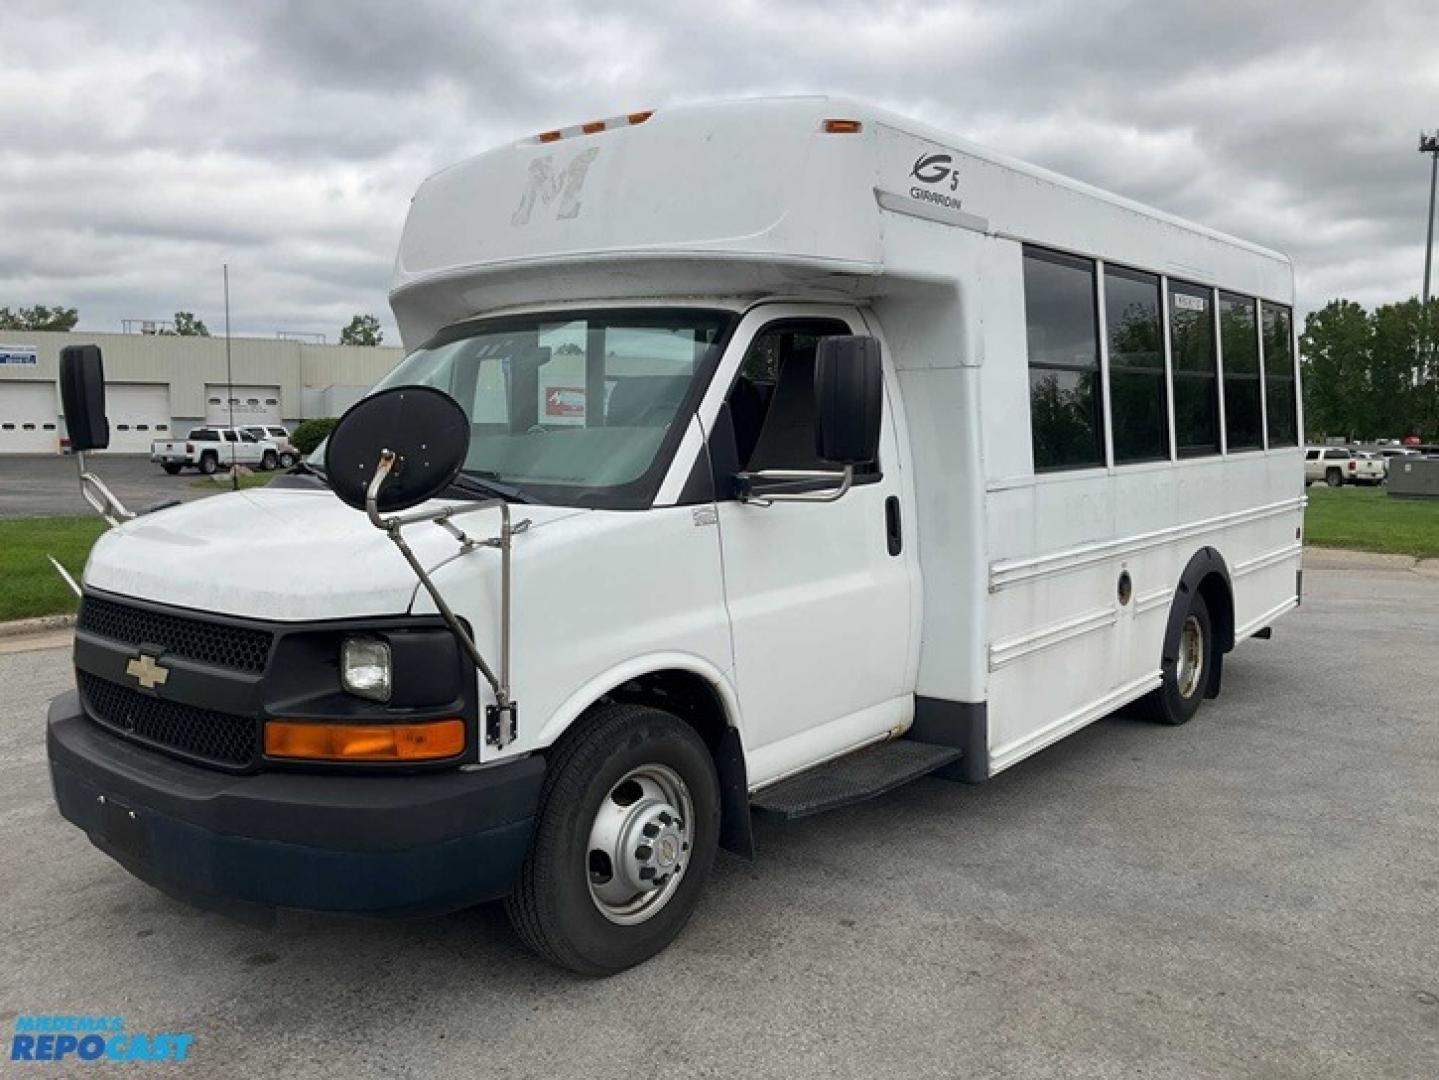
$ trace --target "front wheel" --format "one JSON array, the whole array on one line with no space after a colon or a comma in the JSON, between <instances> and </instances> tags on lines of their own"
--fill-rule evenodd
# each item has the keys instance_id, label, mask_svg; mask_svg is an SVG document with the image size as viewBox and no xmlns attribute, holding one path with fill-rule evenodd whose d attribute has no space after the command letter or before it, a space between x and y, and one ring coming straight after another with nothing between
<instances>
[{"instance_id":1,"label":"front wheel","mask_svg":"<svg viewBox=\"0 0 1439 1080\"><path fill-rule=\"evenodd\" d=\"M277 455L272 451L266 451L263 456L260 463L260 467L262 471L273 471L277 466Z\"/></svg>"},{"instance_id":2,"label":"front wheel","mask_svg":"<svg viewBox=\"0 0 1439 1080\"><path fill-rule=\"evenodd\" d=\"M1186 723L1195 715L1207 693L1213 675L1215 650L1211 619L1204 598L1196 592L1191 597L1181 625L1175 658L1162 657L1161 686L1144 699L1144 711L1155 721L1174 726Z\"/></svg>"},{"instance_id":3,"label":"front wheel","mask_svg":"<svg viewBox=\"0 0 1439 1080\"><path fill-rule=\"evenodd\" d=\"M603 705L557 746L547 774L534 836L515 889L505 906L519 936L538 954L581 975L611 975L640 963L664 949L686 925L701 892L716 853L719 822L719 784L708 746L691 727L669 713L635 704Z\"/></svg>"},{"instance_id":4,"label":"front wheel","mask_svg":"<svg viewBox=\"0 0 1439 1080\"><path fill-rule=\"evenodd\" d=\"M294 466L296 460L294 455L288 452L282 452L278 459L279 467L283 469L289 469Z\"/></svg>"}]
</instances>

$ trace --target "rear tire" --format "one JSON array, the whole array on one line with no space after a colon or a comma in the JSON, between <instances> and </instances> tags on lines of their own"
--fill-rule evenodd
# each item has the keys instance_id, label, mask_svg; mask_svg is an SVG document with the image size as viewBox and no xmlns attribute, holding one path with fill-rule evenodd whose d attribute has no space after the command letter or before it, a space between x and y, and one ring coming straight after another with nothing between
<instances>
[{"instance_id":1,"label":"rear tire","mask_svg":"<svg viewBox=\"0 0 1439 1080\"><path fill-rule=\"evenodd\" d=\"M536 953L574 972L594 976L611 975L645 961L664 949L685 926L701 893L716 853L720 815L718 777L707 745L691 727L667 712L631 704L602 705L556 746L545 780L534 837L506 910L520 938Z\"/></svg>"},{"instance_id":2,"label":"rear tire","mask_svg":"<svg viewBox=\"0 0 1439 1080\"><path fill-rule=\"evenodd\" d=\"M260 469L263 471L272 471L277 467L278 461L276 454L272 451L267 451L263 456L260 463Z\"/></svg>"},{"instance_id":3,"label":"rear tire","mask_svg":"<svg viewBox=\"0 0 1439 1080\"><path fill-rule=\"evenodd\" d=\"M1325 478L1326 485L1331 488L1340 488L1343 484L1343 476L1340 470L1336 469L1331 469L1326 471Z\"/></svg>"},{"instance_id":4,"label":"rear tire","mask_svg":"<svg viewBox=\"0 0 1439 1080\"><path fill-rule=\"evenodd\" d=\"M201 456L198 467L200 472L207 476L215 474L218 468L218 460L216 455L212 453L206 453Z\"/></svg>"},{"instance_id":5,"label":"rear tire","mask_svg":"<svg viewBox=\"0 0 1439 1080\"><path fill-rule=\"evenodd\" d=\"M172 476L177 475L180 473L182 466L170 463L163 463L162 467L165 473Z\"/></svg>"},{"instance_id":6,"label":"rear tire","mask_svg":"<svg viewBox=\"0 0 1439 1080\"><path fill-rule=\"evenodd\" d=\"M1215 646L1211 619L1204 598L1196 592L1190 597L1181 626L1176 659L1162 658L1161 666L1162 686L1142 700L1142 711L1153 721L1172 726L1187 723L1197 712L1207 694L1214 670Z\"/></svg>"}]
</instances>

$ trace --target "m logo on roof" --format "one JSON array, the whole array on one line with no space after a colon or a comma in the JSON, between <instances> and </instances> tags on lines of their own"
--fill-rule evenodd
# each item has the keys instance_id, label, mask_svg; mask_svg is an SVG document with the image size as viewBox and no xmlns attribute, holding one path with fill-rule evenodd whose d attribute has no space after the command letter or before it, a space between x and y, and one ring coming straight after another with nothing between
<instances>
[{"instance_id":1,"label":"m logo on roof","mask_svg":"<svg viewBox=\"0 0 1439 1080\"><path fill-rule=\"evenodd\" d=\"M561 172L557 172L553 154L538 158L530 162L527 185L511 218L513 226L521 226L529 223L537 200L542 200L546 208L558 198L559 204L555 214L556 219L572 219L578 216L581 208L580 195L589 169L599 151L599 147L591 147L573 157Z\"/></svg>"}]
</instances>

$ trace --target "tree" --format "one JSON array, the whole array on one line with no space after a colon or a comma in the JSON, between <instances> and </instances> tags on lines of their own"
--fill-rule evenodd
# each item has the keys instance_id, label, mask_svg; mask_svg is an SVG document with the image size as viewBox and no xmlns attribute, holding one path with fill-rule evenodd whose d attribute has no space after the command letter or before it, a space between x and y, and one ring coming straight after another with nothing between
<instances>
[{"instance_id":1,"label":"tree","mask_svg":"<svg viewBox=\"0 0 1439 1080\"><path fill-rule=\"evenodd\" d=\"M13 311L7 307L0 308L0 330L25 331L46 331L67 332L73 329L79 319L76 308L57 307L51 308L41 304Z\"/></svg>"},{"instance_id":2,"label":"tree","mask_svg":"<svg viewBox=\"0 0 1439 1080\"><path fill-rule=\"evenodd\" d=\"M206 324L192 313L184 311L178 311L174 313L173 331L161 331L165 333L172 333L177 336L194 336L207 337L211 336Z\"/></svg>"},{"instance_id":3,"label":"tree","mask_svg":"<svg viewBox=\"0 0 1439 1080\"><path fill-rule=\"evenodd\" d=\"M1378 420L1369 384L1373 330L1369 315L1360 304L1339 299L1308 315L1301 341L1303 366L1306 427L1313 433L1355 437L1372 435Z\"/></svg>"},{"instance_id":4,"label":"tree","mask_svg":"<svg viewBox=\"0 0 1439 1080\"><path fill-rule=\"evenodd\" d=\"M344 345L369 346L377 346L381 344L383 336L378 318L371 315L356 314L348 325L341 330L340 343Z\"/></svg>"}]
</instances>

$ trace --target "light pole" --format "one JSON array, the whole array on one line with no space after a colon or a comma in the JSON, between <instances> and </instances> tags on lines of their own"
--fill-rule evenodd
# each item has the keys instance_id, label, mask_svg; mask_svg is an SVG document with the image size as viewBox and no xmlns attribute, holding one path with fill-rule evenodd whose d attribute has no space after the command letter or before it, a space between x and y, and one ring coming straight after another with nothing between
<instances>
[{"instance_id":1,"label":"light pole","mask_svg":"<svg viewBox=\"0 0 1439 1080\"><path fill-rule=\"evenodd\" d=\"M1439 131L1432 133L1420 133L1419 152L1431 154L1431 181L1429 197L1429 212L1425 254L1425 262L1422 298L1426 311L1430 298L1431 272L1432 268L1435 209L1436 179L1439 179Z\"/></svg>"}]
</instances>

